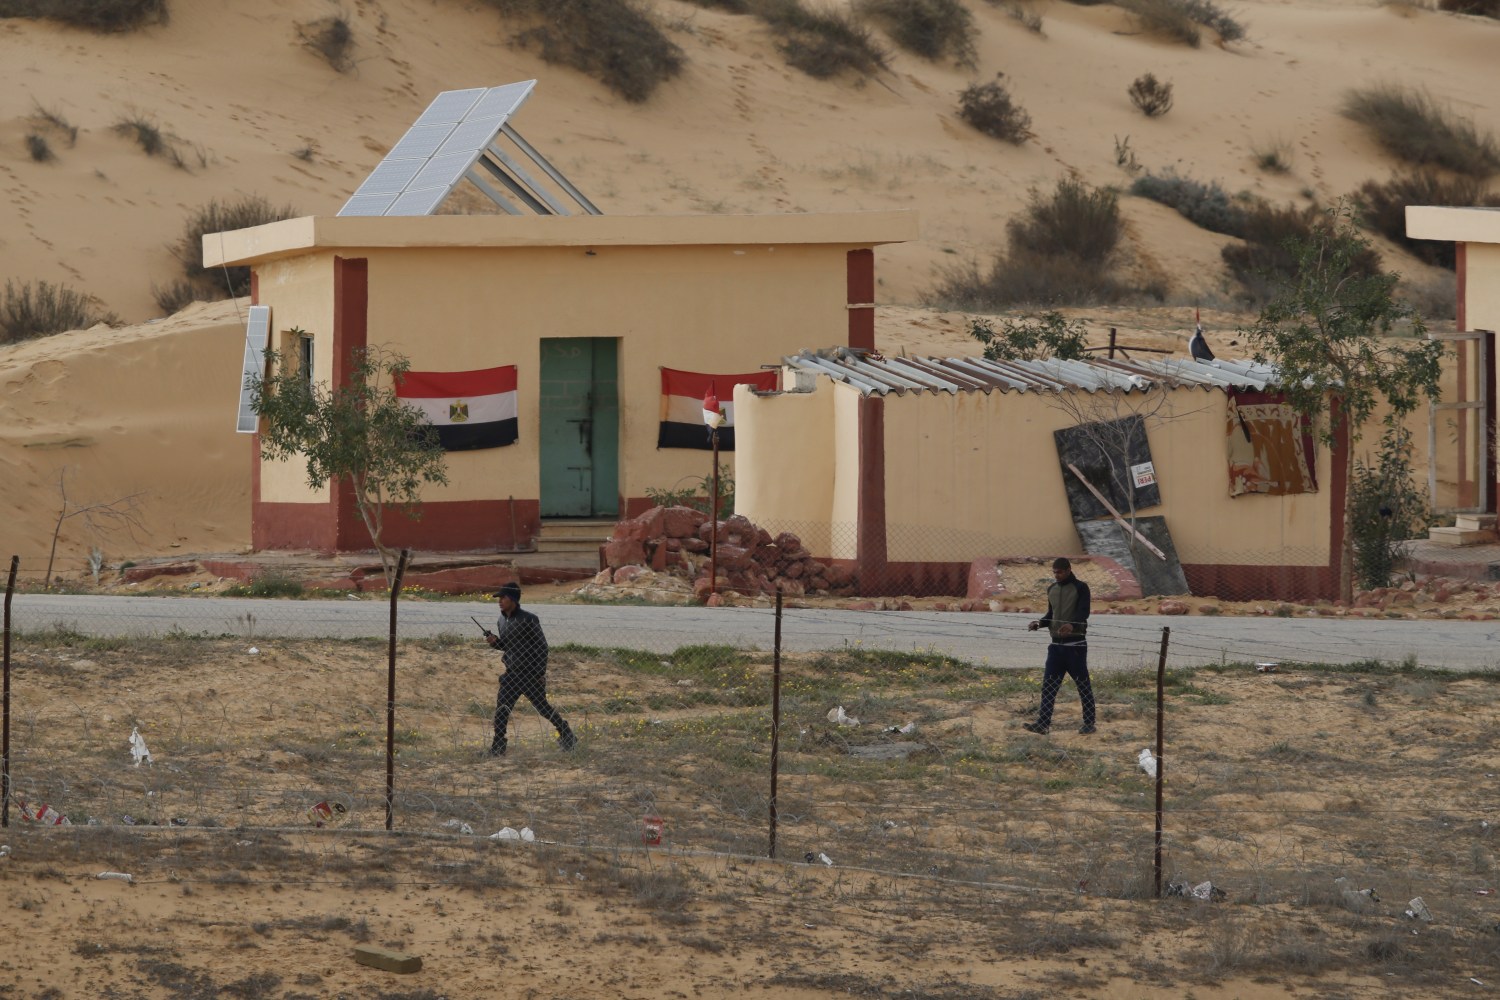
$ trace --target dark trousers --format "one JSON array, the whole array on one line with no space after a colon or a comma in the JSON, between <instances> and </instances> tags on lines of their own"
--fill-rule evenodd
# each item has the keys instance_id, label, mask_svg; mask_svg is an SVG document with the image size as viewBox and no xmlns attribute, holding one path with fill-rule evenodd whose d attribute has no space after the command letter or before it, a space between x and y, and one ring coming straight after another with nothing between
<instances>
[{"instance_id":1,"label":"dark trousers","mask_svg":"<svg viewBox=\"0 0 1500 1000\"><path fill-rule=\"evenodd\" d=\"M507 740L506 735L510 714L519 697L524 695L532 704L541 716L554 726L560 735L566 735L570 730L568 724L558 711L551 705L546 696L546 674L521 674L508 669L500 678L494 721L494 737L497 744L504 745Z\"/></svg>"},{"instance_id":2,"label":"dark trousers","mask_svg":"<svg viewBox=\"0 0 1500 1000\"><path fill-rule=\"evenodd\" d=\"M1050 726L1056 697L1065 676L1072 676L1079 693L1084 725L1095 724L1095 702L1087 665L1087 644L1055 644L1049 645L1042 684L1041 706L1037 721L1042 726Z\"/></svg>"}]
</instances>

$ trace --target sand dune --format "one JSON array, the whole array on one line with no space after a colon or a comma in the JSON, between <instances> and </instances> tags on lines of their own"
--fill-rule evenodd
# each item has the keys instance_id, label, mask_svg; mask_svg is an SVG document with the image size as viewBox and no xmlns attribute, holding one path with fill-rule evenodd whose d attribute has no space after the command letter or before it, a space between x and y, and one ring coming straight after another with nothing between
<instances>
[{"instance_id":1,"label":"sand dune","mask_svg":"<svg viewBox=\"0 0 1500 1000\"><path fill-rule=\"evenodd\" d=\"M911 208L921 213L922 240L880 252L883 346L920 353L928 341L964 351L961 319L913 309L940 266L991 255L1029 191L1072 172L1095 184L1129 184L1116 153L1126 143L1143 169L1176 172L1279 201L1333 201L1367 179L1386 177L1394 164L1338 108L1347 87L1389 79L1422 87L1490 131L1500 131L1494 55L1500 23L1398 5L1250 2L1235 6L1249 39L1193 49L1144 35L1118 7L1039 4L1041 35L985 2L970 4L980 30L976 71L893 52L890 72L870 82L816 81L785 65L760 21L667 0L654 5L688 59L685 71L641 105L628 104L591 79L508 46L509 29L488 7L451 0L384 0L346 8L355 39L353 71L341 75L300 43L296 25L329 13L317 3L234 0L220 4L174 4L170 24L115 37L95 35L42 21L0 19L0 276L61 282L94 295L129 324L156 318L152 289L181 276L170 250L194 207L256 193L303 214L332 214L437 91L537 77L542 83L516 125L608 213L789 212ZM192 309L163 323L73 334L0 351L8 392L0 446L11 484L0 493L3 544L32 554L46 548L58 470L77 467L71 484L90 497L154 490L143 547L234 548L246 542L245 442L227 433L238 354L236 309L225 304ZM1170 308L1123 321L1185 343L1193 303L1230 307L1233 293L1217 256L1226 238L1202 231L1155 202L1124 198L1135 268L1166 279ZM1018 148L984 137L956 118L957 92L998 72L1031 115L1036 139ZM1175 108L1150 120L1131 107L1125 88L1145 71L1175 84ZM154 123L173 141L180 164L148 155L113 126L132 116ZM56 159L34 163L25 148L41 108L78 127L76 143L57 130L42 131ZM1387 262L1422 283L1452 279L1387 247ZM1275 144L1290 154L1290 173L1261 172L1253 154ZM74 562L92 543L69 528L63 538ZM1087 312L1099 330L1116 321L1098 309ZM182 467L181 454L202 454L194 469Z\"/></svg>"}]
</instances>

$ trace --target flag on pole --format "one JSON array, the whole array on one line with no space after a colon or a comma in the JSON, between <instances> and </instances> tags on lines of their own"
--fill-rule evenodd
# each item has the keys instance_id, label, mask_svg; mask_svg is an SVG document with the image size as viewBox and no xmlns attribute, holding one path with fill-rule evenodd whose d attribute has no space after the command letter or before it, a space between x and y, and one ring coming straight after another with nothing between
<instances>
[{"instance_id":1,"label":"flag on pole","mask_svg":"<svg viewBox=\"0 0 1500 1000\"><path fill-rule=\"evenodd\" d=\"M716 393L716 389L712 380L703 401L703 418L705 423L711 431L722 427L726 421L725 413L721 408Z\"/></svg>"},{"instance_id":2,"label":"flag on pole","mask_svg":"<svg viewBox=\"0 0 1500 1000\"><path fill-rule=\"evenodd\" d=\"M407 372L396 385L397 397L421 411L437 430L441 446L448 451L478 450L513 444L518 436L517 368L512 365L472 371L446 372Z\"/></svg>"},{"instance_id":3,"label":"flag on pole","mask_svg":"<svg viewBox=\"0 0 1500 1000\"><path fill-rule=\"evenodd\" d=\"M777 385L777 372L769 370L742 374L715 374L683 371L662 367L662 390L658 448L687 448L709 450L712 446L711 435L705 432L705 426L712 428L710 402L723 421L719 425L719 448L731 452L734 448L734 419L733 386L747 383L762 391L773 391ZM721 401L717 392L717 384L722 382L728 386L728 396Z\"/></svg>"}]
</instances>

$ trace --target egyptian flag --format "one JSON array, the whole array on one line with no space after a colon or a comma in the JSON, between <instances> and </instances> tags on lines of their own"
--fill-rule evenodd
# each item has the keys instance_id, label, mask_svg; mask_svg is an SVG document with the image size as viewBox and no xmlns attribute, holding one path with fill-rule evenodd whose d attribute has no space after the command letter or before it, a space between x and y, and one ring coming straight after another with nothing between
<instances>
[{"instance_id":1,"label":"egyptian flag","mask_svg":"<svg viewBox=\"0 0 1500 1000\"><path fill-rule=\"evenodd\" d=\"M448 451L476 450L513 444L518 439L517 368L512 365L473 371L447 372L407 372L397 383L397 397L422 412L437 429L441 446Z\"/></svg>"},{"instance_id":2,"label":"egyptian flag","mask_svg":"<svg viewBox=\"0 0 1500 1000\"><path fill-rule=\"evenodd\" d=\"M778 374L773 370L744 374L709 374L681 371L662 367L661 422L659 426L658 448L689 448L707 450L712 448L711 427L709 409L711 404L724 418L718 432L720 450L734 450L733 387L740 384L748 384L764 391L775 391ZM720 402L720 393L724 394L725 401Z\"/></svg>"}]
</instances>

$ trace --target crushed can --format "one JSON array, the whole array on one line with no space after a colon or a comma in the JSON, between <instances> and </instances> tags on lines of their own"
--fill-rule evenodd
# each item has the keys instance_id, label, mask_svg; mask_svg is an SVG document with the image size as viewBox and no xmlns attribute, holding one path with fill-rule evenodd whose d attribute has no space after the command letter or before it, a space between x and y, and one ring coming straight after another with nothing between
<instances>
[{"instance_id":1,"label":"crushed can","mask_svg":"<svg viewBox=\"0 0 1500 1000\"><path fill-rule=\"evenodd\" d=\"M309 822L319 828L336 825L344 820L347 814L347 808L341 803L324 800L310 807L306 814Z\"/></svg>"},{"instance_id":2,"label":"crushed can","mask_svg":"<svg viewBox=\"0 0 1500 1000\"><path fill-rule=\"evenodd\" d=\"M664 829L664 822L659 816L648 815L643 818L642 839L643 843L649 846L660 845Z\"/></svg>"}]
</instances>

